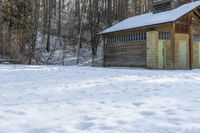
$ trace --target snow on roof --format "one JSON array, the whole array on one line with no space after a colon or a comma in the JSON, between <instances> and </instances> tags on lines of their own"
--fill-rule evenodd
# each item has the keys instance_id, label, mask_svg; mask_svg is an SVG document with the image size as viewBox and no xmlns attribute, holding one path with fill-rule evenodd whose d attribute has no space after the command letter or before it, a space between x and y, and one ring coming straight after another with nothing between
<instances>
[{"instance_id":1,"label":"snow on roof","mask_svg":"<svg viewBox=\"0 0 200 133\"><path fill-rule=\"evenodd\" d=\"M171 22L175 21L186 14L193 10L199 6L200 6L200 1L196 1L198 2L194 2L187 4L183 5L177 8L172 10L159 13L153 14L152 12L150 13L145 14L128 18L121 22L99 33L99 34L103 34L108 33L119 31L131 29L145 27L143 26L148 26L158 24Z\"/></svg>"}]
</instances>

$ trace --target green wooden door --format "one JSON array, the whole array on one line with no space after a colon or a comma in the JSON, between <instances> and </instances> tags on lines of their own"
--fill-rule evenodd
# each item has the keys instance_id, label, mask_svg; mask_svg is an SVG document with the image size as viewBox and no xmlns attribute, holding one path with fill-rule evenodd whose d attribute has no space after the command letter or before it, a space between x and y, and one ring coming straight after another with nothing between
<instances>
[{"instance_id":1,"label":"green wooden door","mask_svg":"<svg viewBox=\"0 0 200 133\"><path fill-rule=\"evenodd\" d=\"M165 50L165 41L163 40L159 40L158 43L158 68L160 69L164 69L165 62L164 64L165 60L165 55L164 50L165 52L164 48Z\"/></svg>"},{"instance_id":2,"label":"green wooden door","mask_svg":"<svg viewBox=\"0 0 200 133\"><path fill-rule=\"evenodd\" d=\"M179 46L179 68L182 69L187 69L187 56L186 52L187 48L187 42L185 41L180 41Z\"/></svg>"}]
</instances>

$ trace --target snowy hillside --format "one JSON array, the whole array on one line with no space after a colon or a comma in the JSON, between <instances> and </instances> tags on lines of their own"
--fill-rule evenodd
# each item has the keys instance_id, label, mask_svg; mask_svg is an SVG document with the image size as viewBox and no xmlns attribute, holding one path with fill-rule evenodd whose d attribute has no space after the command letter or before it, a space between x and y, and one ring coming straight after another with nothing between
<instances>
[{"instance_id":1,"label":"snowy hillside","mask_svg":"<svg viewBox=\"0 0 200 133\"><path fill-rule=\"evenodd\" d=\"M80 67L41 66L26 66L0 65L0 124L0 132L3 133L200 133L200 70L186 71L158 71L139 69L114 69L102 68Z\"/></svg>"}]
</instances>

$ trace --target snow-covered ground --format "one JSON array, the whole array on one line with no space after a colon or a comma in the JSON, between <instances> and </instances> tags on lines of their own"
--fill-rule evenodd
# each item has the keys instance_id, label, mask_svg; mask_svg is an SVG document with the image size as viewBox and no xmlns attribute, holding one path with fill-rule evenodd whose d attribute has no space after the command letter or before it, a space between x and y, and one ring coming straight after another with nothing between
<instances>
[{"instance_id":1,"label":"snow-covered ground","mask_svg":"<svg viewBox=\"0 0 200 133\"><path fill-rule=\"evenodd\" d=\"M184 71L159 71L140 69L130 69L78 67L44 66L26 66L0 65L0 133L200 133L200 70Z\"/></svg>"}]
</instances>

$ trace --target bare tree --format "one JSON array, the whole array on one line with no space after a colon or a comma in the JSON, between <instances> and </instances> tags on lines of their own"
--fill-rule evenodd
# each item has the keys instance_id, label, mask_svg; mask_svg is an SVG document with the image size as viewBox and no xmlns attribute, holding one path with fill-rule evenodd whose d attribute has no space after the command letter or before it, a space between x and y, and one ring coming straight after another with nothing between
<instances>
[{"instance_id":1,"label":"bare tree","mask_svg":"<svg viewBox=\"0 0 200 133\"><path fill-rule=\"evenodd\" d=\"M2 0L0 0L0 53L3 53L3 17L2 14L3 16L2 10L3 12L2 8L3 10L3 4Z\"/></svg>"},{"instance_id":2,"label":"bare tree","mask_svg":"<svg viewBox=\"0 0 200 133\"><path fill-rule=\"evenodd\" d=\"M52 0L48 0L48 27L47 38L46 51L49 52L50 52L50 48L51 40L50 42L51 38L51 24L52 20L51 22L52 16Z\"/></svg>"},{"instance_id":3,"label":"bare tree","mask_svg":"<svg viewBox=\"0 0 200 133\"><path fill-rule=\"evenodd\" d=\"M36 43L37 39L38 31L38 22L39 18L40 4L40 0L35 0L34 7L35 8L33 16L34 18L33 22L34 24L32 35L32 39L30 51L29 55L30 53L29 64L32 64L32 60L35 56Z\"/></svg>"}]
</instances>

